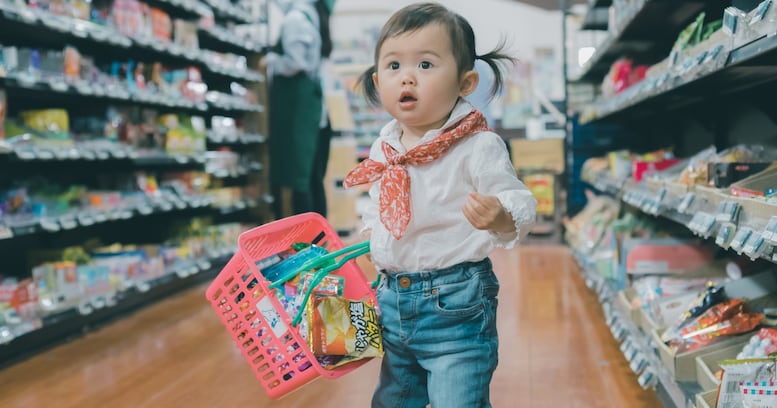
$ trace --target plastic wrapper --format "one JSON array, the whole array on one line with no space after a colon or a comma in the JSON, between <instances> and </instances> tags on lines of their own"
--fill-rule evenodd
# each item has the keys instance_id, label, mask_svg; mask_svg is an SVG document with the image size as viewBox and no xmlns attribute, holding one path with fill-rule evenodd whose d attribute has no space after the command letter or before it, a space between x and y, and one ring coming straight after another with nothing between
<instances>
[{"instance_id":1,"label":"plastic wrapper","mask_svg":"<svg viewBox=\"0 0 777 408\"><path fill-rule=\"evenodd\" d=\"M768 408L777 407L777 358L772 357L763 359L737 360L721 361L720 365L724 370L716 402L716 408Z\"/></svg>"},{"instance_id":2,"label":"plastic wrapper","mask_svg":"<svg viewBox=\"0 0 777 408\"><path fill-rule=\"evenodd\" d=\"M676 353L694 350L708 345L716 341L722 336L726 336L753 331L763 318L762 314L752 313L742 299L730 299L709 308L706 312L683 327L679 336L669 341L669 345L674 348Z\"/></svg>"},{"instance_id":3,"label":"plastic wrapper","mask_svg":"<svg viewBox=\"0 0 777 408\"><path fill-rule=\"evenodd\" d=\"M666 343L679 337L684 326L689 323L694 319L700 316L710 308L726 299L725 291L723 287L713 286L709 286L706 290L701 292L694 302L692 302L687 311L681 315L679 320L673 325L667 329L661 337L662 341Z\"/></svg>"},{"instance_id":4,"label":"plastic wrapper","mask_svg":"<svg viewBox=\"0 0 777 408\"><path fill-rule=\"evenodd\" d=\"M349 356L358 358L381 357L383 352L381 332L376 309L371 301L351 300L341 297L325 296L314 298L308 305L309 334L308 339L310 349L317 355Z\"/></svg>"}]
</instances>

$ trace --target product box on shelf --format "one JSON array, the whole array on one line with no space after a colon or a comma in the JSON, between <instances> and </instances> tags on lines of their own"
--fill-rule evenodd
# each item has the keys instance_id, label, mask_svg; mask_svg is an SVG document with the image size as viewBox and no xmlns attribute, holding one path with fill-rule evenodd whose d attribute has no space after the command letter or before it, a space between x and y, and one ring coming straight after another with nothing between
<instances>
[{"instance_id":1,"label":"product box on shelf","mask_svg":"<svg viewBox=\"0 0 777 408\"><path fill-rule=\"evenodd\" d=\"M732 346L743 347L750 336L749 334L728 337L707 346L690 351L675 354L673 350L661 341L659 332L655 331L652 334L660 358L670 373L672 374L676 381L683 381L692 382L697 380L697 367L695 361L696 357Z\"/></svg>"},{"instance_id":2,"label":"product box on shelf","mask_svg":"<svg viewBox=\"0 0 777 408\"><path fill-rule=\"evenodd\" d=\"M686 240L671 238L627 238L622 242L621 263L627 274L671 274L694 270L710 263L713 258L712 247L708 246L697 240Z\"/></svg>"},{"instance_id":3,"label":"product box on shelf","mask_svg":"<svg viewBox=\"0 0 777 408\"><path fill-rule=\"evenodd\" d=\"M706 391L716 390L721 381L716 374L721 368L718 364L719 361L735 359L738 353L740 353L745 343L736 343L714 351L697 356L695 360L697 377L696 381L702 389Z\"/></svg>"},{"instance_id":4,"label":"product box on shelf","mask_svg":"<svg viewBox=\"0 0 777 408\"><path fill-rule=\"evenodd\" d=\"M710 180L710 184L717 188L723 188L728 187L732 184L745 178L764 170L772 164L771 162L744 163L742 162L734 162L732 163L708 163L708 172Z\"/></svg>"},{"instance_id":5,"label":"product box on shelf","mask_svg":"<svg viewBox=\"0 0 777 408\"><path fill-rule=\"evenodd\" d=\"M667 368L677 381L697 381L697 370L696 357L715 352L736 345L741 350L752 336L753 332L736 335L727 336L709 345L689 351L676 354L672 349L661 341L661 334L659 330L651 333L660 358ZM753 299L747 303L752 306L754 310L761 310L777 301L775 294L777 290L777 275L771 271L767 271L758 274L727 282L723 285L728 298L733 299L738 298Z\"/></svg>"},{"instance_id":6,"label":"product box on shelf","mask_svg":"<svg viewBox=\"0 0 777 408\"><path fill-rule=\"evenodd\" d=\"M618 307L628 315L637 327L642 327L640 308L635 304L635 299L637 296L637 291L633 288L628 288L618 292L617 295L616 300Z\"/></svg>"},{"instance_id":7,"label":"product box on shelf","mask_svg":"<svg viewBox=\"0 0 777 408\"><path fill-rule=\"evenodd\" d=\"M678 159L665 159L657 162L637 161L632 163L632 174L634 181L639 182L649 175L669 168L681 161Z\"/></svg>"},{"instance_id":8,"label":"product box on shelf","mask_svg":"<svg viewBox=\"0 0 777 408\"><path fill-rule=\"evenodd\" d=\"M327 219L331 226L338 232L347 233L353 232L357 228L358 218L356 205L359 194L358 189L347 189L343 188L343 179L335 177L328 177L324 180L327 203Z\"/></svg>"},{"instance_id":9,"label":"product box on shelf","mask_svg":"<svg viewBox=\"0 0 777 408\"><path fill-rule=\"evenodd\" d=\"M716 408L717 389L696 394L696 408Z\"/></svg>"},{"instance_id":10,"label":"product box on shelf","mask_svg":"<svg viewBox=\"0 0 777 408\"><path fill-rule=\"evenodd\" d=\"M530 140L524 139L514 139L510 140L510 144L513 164L516 169L542 169L551 170L558 173L562 173L565 167L564 146L564 139L554 138L549 139Z\"/></svg>"},{"instance_id":11,"label":"product box on shelf","mask_svg":"<svg viewBox=\"0 0 777 408\"><path fill-rule=\"evenodd\" d=\"M357 153L357 142L355 138L349 137L336 137L331 139L330 149L326 173L326 178L343 178L358 164Z\"/></svg>"}]
</instances>

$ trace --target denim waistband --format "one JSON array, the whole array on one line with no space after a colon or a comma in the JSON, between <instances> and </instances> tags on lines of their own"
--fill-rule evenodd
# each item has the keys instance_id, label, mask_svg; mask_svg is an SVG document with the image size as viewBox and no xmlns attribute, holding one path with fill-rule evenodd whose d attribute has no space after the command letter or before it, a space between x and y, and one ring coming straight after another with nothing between
<instances>
[{"instance_id":1,"label":"denim waistband","mask_svg":"<svg viewBox=\"0 0 777 408\"><path fill-rule=\"evenodd\" d=\"M488 257L482 260L471 262L464 262L448 267L436 270L428 270L412 272L405 272L381 271L386 286L391 289L405 291L411 291L426 290L435 285L440 284L450 283L463 280L460 276L470 276L481 271L491 270L492 266L491 261Z\"/></svg>"}]
</instances>

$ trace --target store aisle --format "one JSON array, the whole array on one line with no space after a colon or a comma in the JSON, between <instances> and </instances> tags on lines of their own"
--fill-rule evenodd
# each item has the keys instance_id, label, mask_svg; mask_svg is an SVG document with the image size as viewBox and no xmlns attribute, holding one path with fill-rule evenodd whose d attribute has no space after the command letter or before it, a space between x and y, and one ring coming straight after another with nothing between
<instances>
[{"instance_id":1,"label":"store aisle","mask_svg":"<svg viewBox=\"0 0 777 408\"><path fill-rule=\"evenodd\" d=\"M149 307L85 336L50 350L0 372L0 406L5 407L218 407L368 407L380 364L375 361L337 381L319 380L280 401L268 401L203 296L203 285ZM660 407L654 393L642 391L604 323L601 309L594 296L585 287L572 257L565 247L530 246L515 250L494 252L492 259L502 282L499 313L500 363L493 382L493 404L496 408L519 407Z\"/></svg>"}]
</instances>

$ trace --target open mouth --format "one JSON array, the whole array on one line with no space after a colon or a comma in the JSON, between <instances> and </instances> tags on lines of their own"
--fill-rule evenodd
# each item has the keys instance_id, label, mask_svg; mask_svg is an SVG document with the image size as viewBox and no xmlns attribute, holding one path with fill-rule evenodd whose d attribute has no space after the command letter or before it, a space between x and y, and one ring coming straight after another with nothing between
<instances>
[{"instance_id":1,"label":"open mouth","mask_svg":"<svg viewBox=\"0 0 777 408\"><path fill-rule=\"evenodd\" d=\"M400 102L403 103L410 102L414 102L418 100L411 94L407 92L403 92L400 96Z\"/></svg>"}]
</instances>

